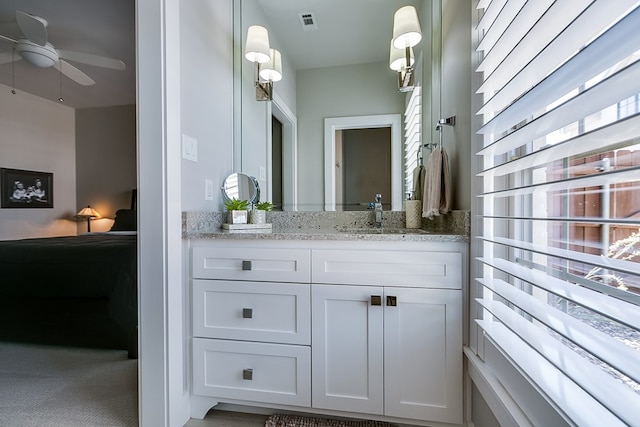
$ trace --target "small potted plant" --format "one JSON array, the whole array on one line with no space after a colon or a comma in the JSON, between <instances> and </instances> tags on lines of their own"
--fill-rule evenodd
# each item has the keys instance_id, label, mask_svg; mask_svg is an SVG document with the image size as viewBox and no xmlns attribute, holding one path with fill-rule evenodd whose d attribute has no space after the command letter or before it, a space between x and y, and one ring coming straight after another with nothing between
<instances>
[{"instance_id":1,"label":"small potted plant","mask_svg":"<svg viewBox=\"0 0 640 427\"><path fill-rule=\"evenodd\" d=\"M225 201L224 204L228 212L228 219L229 223L234 224L247 224L248 214L247 209L249 204L247 200L239 200L234 198Z\"/></svg>"},{"instance_id":2,"label":"small potted plant","mask_svg":"<svg viewBox=\"0 0 640 427\"><path fill-rule=\"evenodd\" d=\"M250 224L266 224L266 211L273 211L273 203L266 201L263 202L259 202L255 205L253 210L250 211Z\"/></svg>"}]
</instances>

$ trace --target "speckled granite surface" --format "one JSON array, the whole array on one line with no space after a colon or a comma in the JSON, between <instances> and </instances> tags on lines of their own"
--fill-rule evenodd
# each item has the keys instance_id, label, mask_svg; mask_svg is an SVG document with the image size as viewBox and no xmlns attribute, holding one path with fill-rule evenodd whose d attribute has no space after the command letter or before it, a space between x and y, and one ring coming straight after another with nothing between
<instances>
[{"instance_id":1,"label":"speckled granite surface","mask_svg":"<svg viewBox=\"0 0 640 427\"><path fill-rule=\"evenodd\" d=\"M183 212L182 232L185 239L200 239L204 238L292 240L400 240L423 241L469 241L470 219L470 211L454 211L431 220L423 219L422 228L416 230L404 229L405 212L401 211L383 211L383 229L375 229L375 213L371 211L345 212L267 212L267 222L272 224L273 230L269 232L257 231L229 231L220 229L227 217L226 212Z\"/></svg>"}]
</instances>

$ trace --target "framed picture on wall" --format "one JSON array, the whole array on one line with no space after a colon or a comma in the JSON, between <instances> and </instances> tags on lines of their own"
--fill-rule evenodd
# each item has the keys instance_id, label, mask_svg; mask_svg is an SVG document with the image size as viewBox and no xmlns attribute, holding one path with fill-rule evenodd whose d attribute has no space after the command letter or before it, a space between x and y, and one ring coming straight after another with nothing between
<instances>
[{"instance_id":1,"label":"framed picture on wall","mask_svg":"<svg viewBox=\"0 0 640 427\"><path fill-rule=\"evenodd\" d=\"M53 208L53 173L22 170L4 168L0 168L0 208Z\"/></svg>"}]
</instances>

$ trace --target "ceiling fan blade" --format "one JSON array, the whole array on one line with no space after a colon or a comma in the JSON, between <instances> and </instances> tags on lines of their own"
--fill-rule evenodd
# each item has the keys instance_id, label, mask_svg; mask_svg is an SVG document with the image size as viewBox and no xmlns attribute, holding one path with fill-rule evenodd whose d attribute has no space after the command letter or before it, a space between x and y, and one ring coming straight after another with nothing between
<instances>
[{"instance_id":1,"label":"ceiling fan blade","mask_svg":"<svg viewBox=\"0 0 640 427\"><path fill-rule=\"evenodd\" d=\"M0 40L3 40L14 43L15 45L17 42L17 41L11 38L6 36L0 35Z\"/></svg>"},{"instance_id":2,"label":"ceiling fan blade","mask_svg":"<svg viewBox=\"0 0 640 427\"><path fill-rule=\"evenodd\" d=\"M18 54L15 54L15 56L13 52L3 52L1 53L0 54L0 64L5 64L10 63L13 61L17 61L23 58Z\"/></svg>"},{"instance_id":3,"label":"ceiling fan blade","mask_svg":"<svg viewBox=\"0 0 640 427\"><path fill-rule=\"evenodd\" d=\"M20 11L16 11L16 19L19 27L25 37L34 43L43 46L47 43L47 32L46 27L48 24L46 20L40 17Z\"/></svg>"},{"instance_id":4,"label":"ceiling fan blade","mask_svg":"<svg viewBox=\"0 0 640 427\"><path fill-rule=\"evenodd\" d=\"M60 60L53 66L63 74L76 82L81 85L86 86L94 85L96 82L83 72L67 62L62 60Z\"/></svg>"},{"instance_id":5,"label":"ceiling fan blade","mask_svg":"<svg viewBox=\"0 0 640 427\"><path fill-rule=\"evenodd\" d=\"M64 59L85 64L106 68L118 70L124 70L126 67L123 61L111 58L91 54L60 49L57 49L59 56Z\"/></svg>"}]
</instances>

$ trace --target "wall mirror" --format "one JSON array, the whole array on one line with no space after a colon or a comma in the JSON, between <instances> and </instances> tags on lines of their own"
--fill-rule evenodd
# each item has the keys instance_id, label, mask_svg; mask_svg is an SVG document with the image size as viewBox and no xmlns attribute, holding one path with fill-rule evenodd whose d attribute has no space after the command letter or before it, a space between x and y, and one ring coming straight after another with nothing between
<instances>
[{"instance_id":1,"label":"wall mirror","mask_svg":"<svg viewBox=\"0 0 640 427\"><path fill-rule=\"evenodd\" d=\"M411 163L403 157L403 143L392 145L389 137L389 152L370 149L366 145L349 143L353 138L342 133L329 139L325 136L326 121L350 117L386 117L399 114L402 120L411 92L398 92L397 73L389 69L389 51L393 28L393 15L401 6L412 5L416 7L422 31L422 41L414 48L416 85L421 87L419 125L424 143L433 141L432 131L439 116L440 82L441 5L439 0L295 0L235 0L234 9L234 169L247 175L256 177L262 190L262 199L272 201L279 209L304 211L365 209L376 193L383 193L383 209L401 210L404 197L403 181ZM254 83L254 64L245 59L244 52L247 30L250 25L260 25L268 30L270 47L280 51L282 60L282 80L273 83L273 101L257 101ZM361 181L372 184L371 174L376 175L389 172L389 190L371 191L371 187L355 198L330 201L328 197L344 197L342 188L327 188L329 182ZM353 128L339 128L337 132L367 128L357 126ZM327 139L332 143L333 157L327 150ZM401 120L401 141L407 123ZM336 177L329 179L328 175L333 168Z\"/></svg>"}]
</instances>

